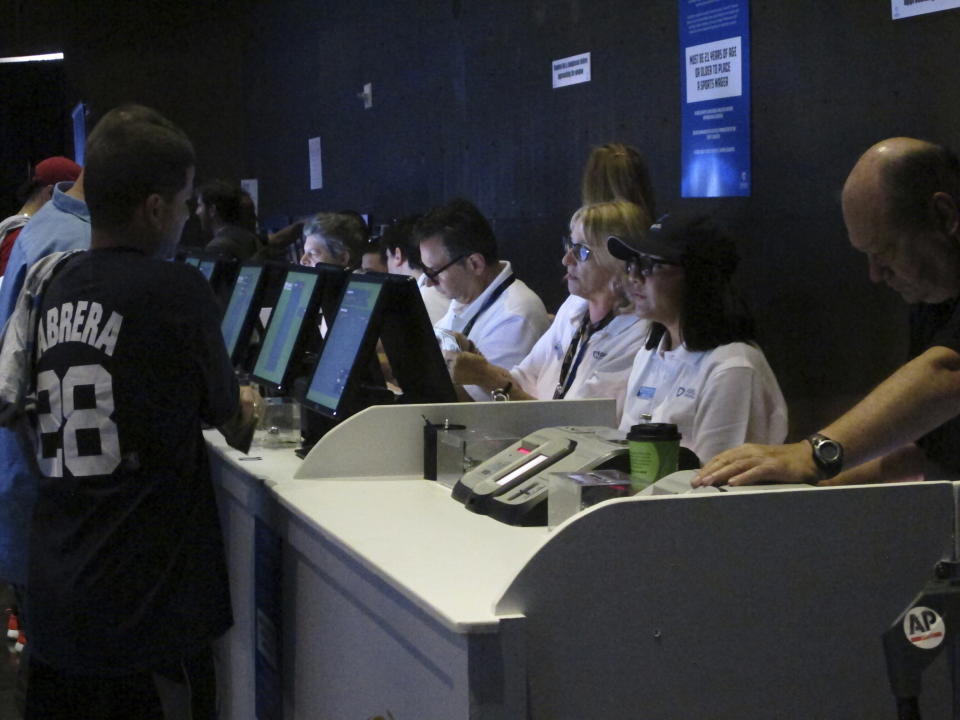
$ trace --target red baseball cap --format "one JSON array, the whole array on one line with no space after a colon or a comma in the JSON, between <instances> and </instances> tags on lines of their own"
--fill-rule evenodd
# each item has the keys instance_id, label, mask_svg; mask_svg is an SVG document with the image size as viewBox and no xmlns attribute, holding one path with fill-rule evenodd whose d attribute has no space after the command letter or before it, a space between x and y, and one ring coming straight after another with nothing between
<instances>
[{"instance_id":1,"label":"red baseball cap","mask_svg":"<svg viewBox=\"0 0 960 720\"><path fill-rule=\"evenodd\" d=\"M62 156L56 156L45 159L35 166L33 174L33 181L43 185L51 185L65 181L75 181L81 172L81 167L70 159Z\"/></svg>"}]
</instances>

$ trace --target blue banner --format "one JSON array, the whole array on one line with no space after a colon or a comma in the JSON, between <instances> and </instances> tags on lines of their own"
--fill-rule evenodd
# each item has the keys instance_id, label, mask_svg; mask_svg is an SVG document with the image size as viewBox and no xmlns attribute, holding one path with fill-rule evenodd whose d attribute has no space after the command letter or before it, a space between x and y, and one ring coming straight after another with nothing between
<instances>
[{"instance_id":1,"label":"blue banner","mask_svg":"<svg viewBox=\"0 0 960 720\"><path fill-rule=\"evenodd\" d=\"M750 159L751 155L750 129L749 16L748 0L680 0L679 31L681 55L681 131L681 193L683 197L749 196L751 191Z\"/></svg>"}]
</instances>

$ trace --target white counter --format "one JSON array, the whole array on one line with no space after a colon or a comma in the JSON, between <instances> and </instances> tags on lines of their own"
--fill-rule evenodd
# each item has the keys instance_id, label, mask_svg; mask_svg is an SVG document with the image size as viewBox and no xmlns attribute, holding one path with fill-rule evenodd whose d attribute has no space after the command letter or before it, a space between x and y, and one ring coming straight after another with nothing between
<instances>
[{"instance_id":1,"label":"white counter","mask_svg":"<svg viewBox=\"0 0 960 720\"><path fill-rule=\"evenodd\" d=\"M225 665L237 680L225 688L226 716L243 717L254 702L255 672L252 659L258 639L253 586L254 518L264 521L284 540L283 686L285 717L369 717L390 711L397 718L517 717L526 703L523 673L514 673L506 690L503 682L505 627L514 617L494 610L503 593L549 536L547 529L512 527L470 512L451 498L449 490L410 471L422 469L422 417L473 425L479 419L521 435L548 424L613 424L613 401L570 401L561 403L481 403L450 406L407 406L369 409L330 432L302 463L291 450L254 449L250 459L227 447L216 431L207 432L215 479L220 488L237 626L222 644ZM360 661L372 652L377 660ZM362 467L372 474L355 474Z\"/></svg>"},{"instance_id":2,"label":"white counter","mask_svg":"<svg viewBox=\"0 0 960 720\"><path fill-rule=\"evenodd\" d=\"M212 433L208 437L222 507L237 625L219 646L225 672L223 717L252 718L257 684L253 650L272 646L263 622L257 623L253 587L255 526L268 525L282 543L282 619L278 629L279 687L284 719L393 717L397 720L559 720L710 717L871 718L894 716L879 637L930 576L935 562L956 553L956 488L949 483L793 490L764 489L696 496L637 498L610 501L581 514L557 530L511 527L467 511L442 487L417 476L421 409L377 408L338 427L301 464L291 451L256 451L261 460L242 460ZM434 406L432 419L475 422L484 414L520 433L549 425L600 424L597 407L511 402L497 407ZM924 676L924 718L950 717L945 663L941 657ZM270 685L261 681L260 697L269 696Z\"/></svg>"}]
</instances>

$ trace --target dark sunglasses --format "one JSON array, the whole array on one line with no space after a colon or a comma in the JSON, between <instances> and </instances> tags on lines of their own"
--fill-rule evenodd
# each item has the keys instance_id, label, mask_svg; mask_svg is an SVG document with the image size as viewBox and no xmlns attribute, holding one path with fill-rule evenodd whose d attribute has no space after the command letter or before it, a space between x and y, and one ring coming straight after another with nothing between
<instances>
[{"instance_id":1,"label":"dark sunglasses","mask_svg":"<svg viewBox=\"0 0 960 720\"><path fill-rule=\"evenodd\" d=\"M680 263L666 260L646 255L634 254L627 260L625 269L628 276L633 277L648 277L655 273L662 266L680 266Z\"/></svg>"},{"instance_id":2,"label":"dark sunglasses","mask_svg":"<svg viewBox=\"0 0 960 720\"><path fill-rule=\"evenodd\" d=\"M440 268L434 270L424 267L423 272L431 282L436 282L439 275L447 269L459 262L471 254L470 252L465 252L455 258Z\"/></svg>"},{"instance_id":3,"label":"dark sunglasses","mask_svg":"<svg viewBox=\"0 0 960 720\"><path fill-rule=\"evenodd\" d=\"M584 262L591 256L592 250L587 246L583 244L573 242L570 236L563 236L562 241L562 248L565 255L568 251L572 252L575 259L579 262Z\"/></svg>"}]
</instances>

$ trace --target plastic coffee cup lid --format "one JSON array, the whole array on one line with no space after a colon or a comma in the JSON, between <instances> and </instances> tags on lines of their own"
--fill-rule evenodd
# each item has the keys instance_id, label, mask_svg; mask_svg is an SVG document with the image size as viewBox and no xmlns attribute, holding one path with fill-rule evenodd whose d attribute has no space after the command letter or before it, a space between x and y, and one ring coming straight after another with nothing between
<instances>
[{"instance_id":1,"label":"plastic coffee cup lid","mask_svg":"<svg viewBox=\"0 0 960 720\"><path fill-rule=\"evenodd\" d=\"M682 436L678 431L676 424L668 423L643 423L632 426L627 437L627 441L679 441Z\"/></svg>"}]
</instances>

